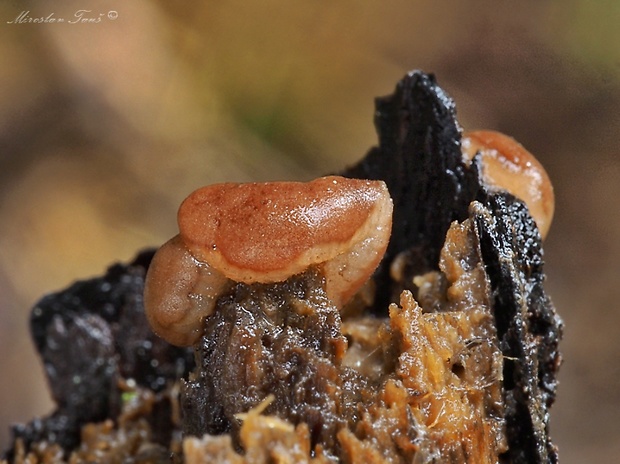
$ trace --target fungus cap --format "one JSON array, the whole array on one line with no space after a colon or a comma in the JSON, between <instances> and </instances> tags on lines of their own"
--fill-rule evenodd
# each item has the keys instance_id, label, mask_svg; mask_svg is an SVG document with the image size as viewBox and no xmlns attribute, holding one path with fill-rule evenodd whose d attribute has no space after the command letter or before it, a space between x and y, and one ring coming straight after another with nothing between
<instances>
[{"instance_id":1,"label":"fungus cap","mask_svg":"<svg viewBox=\"0 0 620 464\"><path fill-rule=\"evenodd\" d=\"M505 190L522 200L527 206L539 229L541 236L545 238L550 228L554 212L554 194L551 182L543 166L535 157L513 138L498 132L481 130L465 133L462 140L463 154L468 160L472 160L476 154L480 153L483 169L482 176L488 187Z\"/></svg>"},{"instance_id":2,"label":"fungus cap","mask_svg":"<svg viewBox=\"0 0 620 464\"><path fill-rule=\"evenodd\" d=\"M339 255L346 254L354 247L370 237L381 237L380 258L385 250L391 229L392 204L385 184L381 182L330 176L307 182L282 182L211 185L195 191L181 205L178 216L180 235L192 254L199 260L206 262L234 281L247 283L284 281L290 276L299 274L312 265L324 263ZM369 276L379 262L371 259Z\"/></svg>"}]
</instances>

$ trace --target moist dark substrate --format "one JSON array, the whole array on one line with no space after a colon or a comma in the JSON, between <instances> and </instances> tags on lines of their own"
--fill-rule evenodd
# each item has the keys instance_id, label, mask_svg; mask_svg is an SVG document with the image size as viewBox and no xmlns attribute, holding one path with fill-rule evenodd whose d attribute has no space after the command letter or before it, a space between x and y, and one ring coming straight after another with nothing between
<instances>
[{"instance_id":1,"label":"moist dark substrate","mask_svg":"<svg viewBox=\"0 0 620 464\"><path fill-rule=\"evenodd\" d=\"M206 456L228 462L321 462L365 460L375 462L487 462L538 463L557 462L557 452L549 437L549 410L555 397L562 323L544 289L541 237L524 204L505 192L491 192L482 184L477 157L470 166L460 155L461 130L456 119L454 103L436 83L433 75L413 71L399 82L393 95L376 99L375 123L380 141L360 163L342 172L345 176L385 180L395 204L393 230L387 253L373 279L373 286L342 314L324 295L321 278L312 270L280 285L240 285L219 301L216 313L205 321L205 334L195 350L175 348L150 333L142 308L144 277L154 251L144 251L129 265L115 265L102 277L81 282L42 299L32 311L31 330L46 371L56 410L49 416L13 428L13 444L4 456L8 462L26 462L29 455L46 462L84 462L132 459L139 462L199 461Z\"/></svg>"}]
</instances>

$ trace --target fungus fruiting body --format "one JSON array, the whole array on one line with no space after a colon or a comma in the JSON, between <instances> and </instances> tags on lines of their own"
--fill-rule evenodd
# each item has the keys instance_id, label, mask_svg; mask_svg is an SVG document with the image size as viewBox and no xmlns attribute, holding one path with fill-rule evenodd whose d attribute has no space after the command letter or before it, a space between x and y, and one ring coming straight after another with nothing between
<instances>
[{"instance_id":1,"label":"fungus fruiting body","mask_svg":"<svg viewBox=\"0 0 620 464\"><path fill-rule=\"evenodd\" d=\"M336 306L342 307L370 277L383 257L390 237L393 204L384 182L328 176L310 182L226 183L210 185L194 191L181 204L178 214L179 233L158 250L149 269L145 287L145 312L154 331L172 344L183 346L193 345L201 336L203 319L214 312L219 297L232 288L234 283L252 284L282 282L314 266L325 280L325 292ZM463 157L470 163L476 155L480 157L483 181L488 188L506 190L526 203L543 237L547 234L552 219L554 207L553 189L544 168L533 156L512 138L493 131L475 131L464 134L462 142Z\"/></svg>"},{"instance_id":2,"label":"fungus fruiting body","mask_svg":"<svg viewBox=\"0 0 620 464\"><path fill-rule=\"evenodd\" d=\"M324 276L327 296L339 307L346 303L369 278L379 263L386 249L391 232L392 202L384 182L329 176L309 182L282 182L238 184L228 183L211 185L197 190L188 196L179 209L178 220L180 233L161 247L156 254L148 273L145 288L145 310L151 326L156 333L175 345L192 345L201 335L202 320L214 311L217 299L237 281L248 284L280 282L313 266Z\"/></svg>"},{"instance_id":3,"label":"fungus fruiting body","mask_svg":"<svg viewBox=\"0 0 620 464\"><path fill-rule=\"evenodd\" d=\"M552 220L554 211L554 194L551 182L544 168L535 157L514 139L499 132L481 130L465 133L462 140L463 154L467 160L472 160L477 153L481 157L483 178L486 185L492 188L506 190L524 202L527 206L539 229L541 236L545 238L549 230Z\"/></svg>"}]
</instances>

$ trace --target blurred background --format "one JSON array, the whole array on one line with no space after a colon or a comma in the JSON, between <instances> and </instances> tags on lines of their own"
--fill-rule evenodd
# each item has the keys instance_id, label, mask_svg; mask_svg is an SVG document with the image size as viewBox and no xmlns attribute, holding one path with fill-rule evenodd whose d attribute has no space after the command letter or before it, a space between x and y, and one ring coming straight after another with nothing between
<instances>
[{"instance_id":1,"label":"blurred background","mask_svg":"<svg viewBox=\"0 0 620 464\"><path fill-rule=\"evenodd\" d=\"M438 2L429 0L382 1L190 1L184 0L32 1L4 0L0 5L0 344L0 449L7 447L9 425L51 412L52 405L28 331L29 310L43 294L67 287L71 282L101 274L113 262L131 260L139 249L160 244L176 232L175 210L182 199L195 188L212 182L290 179L304 180L341 169L361 158L376 141L373 120L373 97L391 93L397 81L409 70L417 68L436 73L439 83L456 100L459 119L465 129L488 128L512 134L542 161L556 188L556 218L545 245L548 290L566 324L559 396L552 412L552 434L563 463L614 462L620 451L617 425L620 418L619 310L620 292L620 165L618 137L620 125L620 3L612 0ZM28 18L48 18L47 23L28 22Z\"/></svg>"}]
</instances>

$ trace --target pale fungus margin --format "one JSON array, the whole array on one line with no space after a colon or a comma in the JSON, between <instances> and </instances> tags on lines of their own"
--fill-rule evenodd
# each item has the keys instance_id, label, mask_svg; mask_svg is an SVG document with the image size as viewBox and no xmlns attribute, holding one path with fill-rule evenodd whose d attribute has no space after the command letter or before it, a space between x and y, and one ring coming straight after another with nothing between
<instances>
[{"instance_id":1,"label":"pale fungus margin","mask_svg":"<svg viewBox=\"0 0 620 464\"><path fill-rule=\"evenodd\" d=\"M315 266L324 278L327 295L337 307L342 307L370 277L383 257L390 238L393 205L385 182L327 176L308 182L228 183L216 184L198 189L186 198L179 209L178 220L180 233L161 247L153 259L146 277L144 298L145 312L154 332L172 344L182 346L192 345L201 337L203 319L213 313L218 298L237 282L248 284L282 282Z\"/></svg>"}]
</instances>

